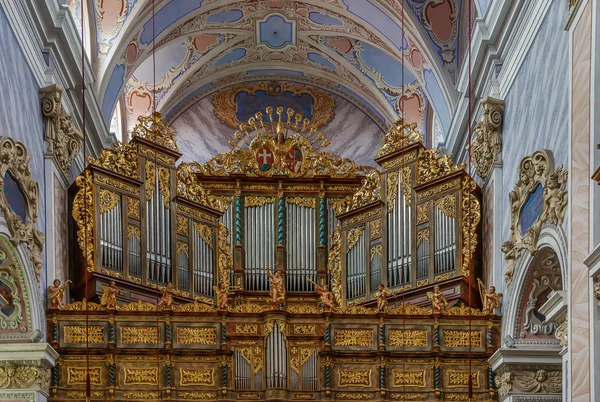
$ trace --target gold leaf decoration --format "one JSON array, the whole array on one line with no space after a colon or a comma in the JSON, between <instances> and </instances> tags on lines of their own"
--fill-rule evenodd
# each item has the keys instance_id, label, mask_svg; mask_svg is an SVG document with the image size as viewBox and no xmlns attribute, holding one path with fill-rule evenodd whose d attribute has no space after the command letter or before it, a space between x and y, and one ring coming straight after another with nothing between
<instances>
[{"instance_id":1,"label":"gold leaf decoration","mask_svg":"<svg viewBox=\"0 0 600 402\"><path fill-rule=\"evenodd\" d=\"M98 158L88 156L88 162L93 165L98 166L111 171L115 173L135 179L139 179L139 159L136 145L129 143L122 143L118 142L114 144L114 150L104 148Z\"/></svg>"},{"instance_id":2,"label":"gold leaf decoration","mask_svg":"<svg viewBox=\"0 0 600 402\"><path fill-rule=\"evenodd\" d=\"M187 345L193 344L196 345L216 345L217 341L217 331L215 327L184 327L178 326L176 330L176 339L178 344Z\"/></svg>"},{"instance_id":3,"label":"gold leaf decoration","mask_svg":"<svg viewBox=\"0 0 600 402\"><path fill-rule=\"evenodd\" d=\"M267 204L271 204L275 202L275 197L270 197L250 196L246 196L244 199L244 206L247 207L258 207Z\"/></svg>"},{"instance_id":4,"label":"gold leaf decoration","mask_svg":"<svg viewBox=\"0 0 600 402\"><path fill-rule=\"evenodd\" d=\"M328 256L328 268L331 278L331 286L336 305L342 306L342 273L341 246L342 237L341 239L342 231L341 227L337 225L332 234L331 244Z\"/></svg>"},{"instance_id":5,"label":"gold leaf decoration","mask_svg":"<svg viewBox=\"0 0 600 402\"><path fill-rule=\"evenodd\" d=\"M451 193L439 199L435 200L435 204L440 211L447 216L453 217L454 218L456 214L455 212L456 208L455 195Z\"/></svg>"},{"instance_id":6,"label":"gold leaf decoration","mask_svg":"<svg viewBox=\"0 0 600 402\"><path fill-rule=\"evenodd\" d=\"M482 346L482 332L479 330L449 330L445 329L443 332L443 344L445 347L456 348L467 348L472 347L477 348Z\"/></svg>"},{"instance_id":7,"label":"gold leaf decoration","mask_svg":"<svg viewBox=\"0 0 600 402\"><path fill-rule=\"evenodd\" d=\"M95 234L94 214L93 216L94 206L94 186L92 180L91 172L87 169L75 181L76 185L79 189L74 198L73 205L72 215L78 228L77 235L77 239L80 249L84 255L85 260L88 272L95 272L94 244Z\"/></svg>"},{"instance_id":8,"label":"gold leaf decoration","mask_svg":"<svg viewBox=\"0 0 600 402\"><path fill-rule=\"evenodd\" d=\"M471 374L473 388L479 388L480 384L479 371L459 370L447 370L447 386L450 388L465 387L469 387L469 374Z\"/></svg>"},{"instance_id":9,"label":"gold leaf decoration","mask_svg":"<svg viewBox=\"0 0 600 402\"><path fill-rule=\"evenodd\" d=\"M400 347L428 347L428 331L424 329L390 329L388 337L389 337L389 346Z\"/></svg>"},{"instance_id":10,"label":"gold leaf decoration","mask_svg":"<svg viewBox=\"0 0 600 402\"><path fill-rule=\"evenodd\" d=\"M406 386L419 387L426 387L426 370L414 370L392 369L392 387L402 387Z\"/></svg>"},{"instance_id":11,"label":"gold leaf decoration","mask_svg":"<svg viewBox=\"0 0 600 402\"><path fill-rule=\"evenodd\" d=\"M302 207L315 209L316 207L316 200L315 198L307 197L289 197L291 198L286 198L286 202L290 204L294 204Z\"/></svg>"},{"instance_id":12,"label":"gold leaf decoration","mask_svg":"<svg viewBox=\"0 0 600 402\"><path fill-rule=\"evenodd\" d=\"M464 177L462 185L462 203L461 216L463 241L462 252L461 275L468 277L470 273L471 260L478 244L477 227L481 218L481 210L479 200L472 194L476 187L475 181L468 177Z\"/></svg>"},{"instance_id":13,"label":"gold leaf decoration","mask_svg":"<svg viewBox=\"0 0 600 402\"><path fill-rule=\"evenodd\" d=\"M466 164L462 163L455 166L454 163L449 155L440 156L440 149L426 149L421 152L417 165L418 166L417 175L417 184L424 184L432 181L436 179L464 169Z\"/></svg>"},{"instance_id":14,"label":"gold leaf decoration","mask_svg":"<svg viewBox=\"0 0 600 402\"><path fill-rule=\"evenodd\" d=\"M370 388L372 385L372 370L350 370L338 369L338 387L365 387Z\"/></svg>"},{"instance_id":15,"label":"gold leaf decoration","mask_svg":"<svg viewBox=\"0 0 600 402\"><path fill-rule=\"evenodd\" d=\"M82 385L86 384L88 375L88 371L86 367L67 367L67 385ZM95 385L101 385L101 367L89 367L89 374L90 384Z\"/></svg>"},{"instance_id":16,"label":"gold leaf decoration","mask_svg":"<svg viewBox=\"0 0 600 402\"><path fill-rule=\"evenodd\" d=\"M190 369L180 368L180 385L183 386L199 385L200 386L214 386L214 368L198 369Z\"/></svg>"},{"instance_id":17,"label":"gold leaf decoration","mask_svg":"<svg viewBox=\"0 0 600 402\"><path fill-rule=\"evenodd\" d=\"M346 347L351 346L365 346L369 347L373 346L374 339L374 334L372 329L357 329L359 328L346 329L336 328L334 331L334 345Z\"/></svg>"},{"instance_id":18,"label":"gold leaf decoration","mask_svg":"<svg viewBox=\"0 0 600 402\"><path fill-rule=\"evenodd\" d=\"M120 328L121 336L121 343L126 344L157 344L159 337L159 327L132 326L123 326Z\"/></svg>"},{"instance_id":19,"label":"gold leaf decoration","mask_svg":"<svg viewBox=\"0 0 600 402\"><path fill-rule=\"evenodd\" d=\"M207 225L196 222L194 222L194 226L199 237L212 249L213 247L213 234L212 229L208 226Z\"/></svg>"},{"instance_id":20,"label":"gold leaf decoration","mask_svg":"<svg viewBox=\"0 0 600 402\"><path fill-rule=\"evenodd\" d=\"M364 226L359 226L357 227L352 229L348 232L347 239L347 252L351 250L357 244L364 232Z\"/></svg>"},{"instance_id":21,"label":"gold leaf decoration","mask_svg":"<svg viewBox=\"0 0 600 402\"><path fill-rule=\"evenodd\" d=\"M417 205L417 225L428 222L429 220L429 203L423 203L425 204L421 204Z\"/></svg>"},{"instance_id":22,"label":"gold leaf decoration","mask_svg":"<svg viewBox=\"0 0 600 402\"><path fill-rule=\"evenodd\" d=\"M131 218L139 220L140 218L140 203L139 199L130 197L127 197L127 216Z\"/></svg>"},{"instance_id":23,"label":"gold leaf decoration","mask_svg":"<svg viewBox=\"0 0 600 402\"><path fill-rule=\"evenodd\" d=\"M125 367L123 371L124 373L124 385L157 385L158 379L158 367L143 367L139 368Z\"/></svg>"},{"instance_id":24,"label":"gold leaf decoration","mask_svg":"<svg viewBox=\"0 0 600 402\"><path fill-rule=\"evenodd\" d=\"M91 344L102 344L104 341L104 327L91 325L86 328L85 326L69 325L65 325L63 328L63 339L64 343L71 344L86 344L86 331L87 333L87 342Z\"/></svg>"},{"instance_id":25,"label":"gold leaf decoration","mask_svg":"<svg viewBox=\"0 0 600 402\"><path fill-rule=\"evenodd\" d=\"M387 132L383 139L384 144L379 150L377 156L379 158L385 156L412 144L422 142L422 138L421 134L415 131L417 126L416 123L410 124L405 124L403 120L399 120Z\"/></svg>"},{"instance_id":26,"label":"gold leaf decoration","mask_svg":"<svg viewBox=\"0 0 600 402\"><path fill-rule=\"evenodd\" d=\"M148 116L140 116L136 125L131 134L132 138L142 138L148 141L169 149L178 152L178 148L174 138L175 132L165 124L159 112L155 112Z\"/></svg>"},{"instance_id":27,"label":"gold leaf decoration","mask_svg":"<svg viewBox=\"0 0 600 402\"><path fill-rule=\"evenodd\" d=\"M104 213L109 211L116 207L121 201L120 195L105 189L100 189L99 194L99 205L100 213Z\"/></svg>"}]
</instances>

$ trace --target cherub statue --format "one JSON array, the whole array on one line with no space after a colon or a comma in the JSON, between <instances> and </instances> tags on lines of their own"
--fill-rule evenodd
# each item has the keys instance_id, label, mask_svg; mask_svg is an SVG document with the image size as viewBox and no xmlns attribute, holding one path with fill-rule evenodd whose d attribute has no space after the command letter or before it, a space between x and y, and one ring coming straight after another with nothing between
<instances>
[{"instance_id":1,"label":"cherub statue","mask_svg":"<svg viewBox=\"0 0 600 402\"><path fill-rule=\"evenodd\" d=\"M387 311L388 307L388 303L387 298L391 295L389 290L387 289L383 283L379 283L378 286L378 291L374 294L377 299L377 313L379 313Z\"/></svg>"},{"instance_id":2,"label":"cherub statue","mask_svg":"<svg viewBox=\"0 0 600 402\"><path fill-rule=\"evenodd\" d=\"M480 294L482 301L483 306L483 310L486 314L491 315L495 314L495 310L499 305L499 301L502 296L502 293L496 293L496 290L494 286L490 286L489 291L486 292L486 288L482 281L478 278L477 280Z\"/></svg>"},{"instance_id":3,"label":"cherub statue","mask_svg":"<svg viewBox=\"0 0 600 402\"><path fill-rule=\"evenodd\" d=\"M166 287L159 288L162 294L162 295L158 305L159 308L167 309L171 309L173 302L173 296L174 292L172 283L170 282L169 282Z\"/></svg>"},{"instance_id":4,"label":"cherub statue","mask_svg":"<svg viewBox=\"0 0 600 402\"><path fill-rule=\"evenodd\" d=\"M278 269L273 275L270 271L268 267L266 270L268 276L271 281L270 294L272 303L275 304L283 303L285 300L285 290L282 277L280 272Z\"/></svg>"},{"instance_id":5,"label":"cherub statue","mask_svg":"<svg viewBox=\"0 0 600 402\"><path fill-rule=\"evenodd\" d=\"M328 290L328 285L326 284L320 286L315 283L311 279L307 278L308 282L312 283L315 287L316 292L321 296L321 302L326 312L337 311L337 307L336 307L334 298L333 293Z\"/></svg>"},{"instance_id":6,"label":"cherub statue","mask_svg":"<svg viewBox=\"0 0 600 402\"><path fill-rule=\"evenodd\" d=\"M507 262L506 268L504 272L505 281L508 286L512 282L512 278L514 271L517 255L517 251L514 246L514 244L510 241L506 241L501 245L501 250L504 254L504 257Z\"/></svg>"},{"instance_id":7,"label":"cherub statue","mask_svg":"<svg viewBox=\"0 0 600 402\"><path fill-rule=\"evenodd\" d=\"M559 224L563 222L568 200L567 192L565 188L567 180L567 171L563 171L562 167L559 167L549 175L546 183L544 200L545 214L545 219L554 224Z\"/></svg>"},{"instance_id":8,"label":"cherub statue","mask_svg":"<svg viewBox=\"0 0 600 402\"><path fill-rule=\"evenodd\" d=\"M101 286L103 293L100 301L102 306L104 306L108 309L115 309L116 305L116 296L121 293L125 293L124 291L117 288L115 282L111 281L109 286L103 285Z\"/></svg>"},{"instance_id":9,"label":"cherub statue","mask_svg":"<svg viewBox=\"0 0 600 402\"><path fill-rule=\"evenodd\" d=\"M216 285L214 288L217 298L217 303L218 309L223 311L228 309L228 296L229 292L227 288L223 282L220 282L218 288Z\"/></svg>"},{"instance_id":10,"label":"cherub statue","mask_svg":"<svg viewBox=\"0 0 600 402\"><path fill-rule=\"evenodd\" d=\"M70 280L65 281L62 285L60 279L55 279L52 286L48 286L48 297L51 303L51 308L56 309L62 309L64 306L63 302L64 294L66 289L66 285L72 281Z\"/></svg>"},{"instance_id":11,"label":"cherub statue","mask_svg":"<svg viewBox=\"0 0 600 402\"><path fill-rule=\"evenodd\" d=\"M440 314L445 312L447 307L448 303L445 297L441 291L438 285L434 285L434 292L428 292L427 295L432 301L433 311L434 314Z\"/></svg>"}]
</instances>

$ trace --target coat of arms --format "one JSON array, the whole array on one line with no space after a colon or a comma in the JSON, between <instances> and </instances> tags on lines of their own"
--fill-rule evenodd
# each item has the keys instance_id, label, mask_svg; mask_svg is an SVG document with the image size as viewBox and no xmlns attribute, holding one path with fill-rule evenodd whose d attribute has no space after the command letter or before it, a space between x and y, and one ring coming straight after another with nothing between
<instances>
[{"instance_id":1,"label":"coat of arms","mask_svg":"<svg viewBox=\"0 0 600 402\"><path fill-rule=\"evenodd\" d=\"M258 163L259 169L262 172L267 172L272 169L274 161L274 154L270 149L265 147L266 148L260 148L256 153L256 159Z\"/></svg>"}]
</instances>

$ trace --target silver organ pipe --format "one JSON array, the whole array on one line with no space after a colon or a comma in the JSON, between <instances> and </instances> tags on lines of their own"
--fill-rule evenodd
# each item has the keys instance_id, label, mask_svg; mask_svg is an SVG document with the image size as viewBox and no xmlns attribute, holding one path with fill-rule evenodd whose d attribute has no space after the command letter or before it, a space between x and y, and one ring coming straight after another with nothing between
<instances>
[{"instance_id":1,"label":"silver organ pipe","mask_svg":"<svg viewBox=\"0 0 600 402\"><path fill-rule=\"evenodd\" d=\"M378 284L383 282L382 279L382 268L383 264L381 256L376 252L374 252L371 259L370 264L370 292L374 292L378 289Z\"/></svg>"},{"instance_id":2,"label":"silver organ pipe","mask_svg":"<svg viewBox=\"0 0 600 402\"><path fill-rule=\"evenodd\" d=\"M177 249L177 270L178 274L177 277L177 289L184 291L190 291L189 268L189 261L188 254L187 243L182 243L178 242Z\"/></svg>"},{"instance_id":3,"label":"silver organ pipe","mask_svg":"<svg viewBox=\"0 0 600 402\"><path fill-rule=\"evenodd\" d=\"M245 289L252 291L266 291L269 289L266 268L275 266L275 236L276 232L275 223L275 203L266 203L260 206L244 208L244 233L245 269Z\"/></svg>"},{"instance_id":4,"label":"silver organ pipe","mask_svg":"<svg viewBox=\"0 0 600 402\"><path fill-rule=\"evenodd\" d=\"M434 203L434 223L435 227L434 264L434 275L436 275L452 271L455 269L455 252L456 248L455 235L455 218L443 211L444 210Z\"/></svg>"},{"instance_id":5,"label":"silver organ pipe","mask_svg":"<svg viewBox=\"0 0 600 402\"><path fill-rule=\"evenodd\" d=\"M236 349L234 354L235 358L235 389L240 390L251 390L252 363L251 354L246 351L246 357L240 350Z\"/></svg>"},{"instance_id":6,"label":"silver organ pipe","mask_svg":"<svg viewBox=\"0 0 600 402\"><path fill-rule=\"evenodd\" d=\"M171 281L171 250L170 243L171 220L170 210L165 204L165 200L164 195L159 191L158 171L157 169L154 189L153 189L151 198L146 200L147 246L147 253L149 276L150 281L162 284L166 284ZM166 200L166 204L169 205L169 200Z\"/></svg>"},{"instance_id":7,"label":"silver organ pipe","mask_svg":"<svg viewBox=\"0 0 600 402\"><path fill-rule=\"evenodd\" d=\"M366 237L364 231L355 245L348 251L346 256L347 278L346 291L348 300L350 300L365 296L366 292L366 269L365 246Z\"/></svg>"},{"instance_id":8,"label":"silver organ pipe","mask_svg":"<svg viewBox=\"0 0 600 402\"><path fill-rule=\"evenodd\" d=\"M213 245L208 243L200 234L200 224L195 223L192 225L192 229L193 259L193 272L194 294L208 297L212 297L214 293L214 254Z\"/></svg>"},{"instance_id":9,"label":"silver organ pipe","mask_svg":"<svg viewBox=\"0 0 600 402\"><path fill-rule=\"evenodd\" d=\"M105 211L100 213L100 232L101 260L102 266L117 271L123 271L123 247L121 205L120 199L115 206Z\"/></svg>"},{"instance_id":10,"label":"silver organ pipe","mask_svg":"<svg viewBox=\"0 0 600 402\"><path fill-rule=\"evenodd\" d=\"M139 236L139 228L130 227L128 231L128 263L129 275L141 277L142 273L141 266L141 242Z\"/></svg>"},{"instance_id":11,"label":"silver organ pipe","mask_svg":"<svg viewBox=\"0 0 600 402\"><path fill-rule=\"evenodd\" d=\"M313 290L313 285L309 284L306 278L309 278L315 282L317 281L316 261L317 253L317 238L316 215L316 209L302 206L292 203L286 203L287 223L286 245L287 255L287 291L296 292L304 292Z\"/></svg>"},{"instance_id":12,"label":"silver organ pipe","mask_svg":"<svg viewBox=\"0 0 600 402\"><path fill-rule=\"evenodd\" d=\"M286 388L287 384L287 350L284 337L280 331L277 323L274 323L273 331L268 335L266 345L267 360L266 365L267 388Z\"/></svg>"},{"instance_id":13,"label":"silver organ pipe","mask_svg":"<svg viewBox=\"0 0 600 402\"><path fill-rule=\"evenodd\" d=\"M315 350L301 367L301 389L305 391L316 391L318 382L317 371L317 353Z\"/></svg>"},{"instance_id":14,"label":"silver organ pipe","mask_svg":"<svg viewBox=\"0 0 600 402\"><path fill-rule=\"evenodd\" d=\"M398 181L397 195L394 201L394 208L387 213L388 239L388 281L390 287L399 286L410 281L411 249L411 208L406 202L406 198L402 191L401 178Z\"/></svg>"},{"instance_id":15,"label":"silver organ pipe","mask_svg":"<svg viewBox=\"0 0 600 402\"><path fill-rule=\"evenodd\" d=\"M421 280L429 277L429 241L425 238L421 238L417 247L417 280Z\"/></svg>"}]
</instances>

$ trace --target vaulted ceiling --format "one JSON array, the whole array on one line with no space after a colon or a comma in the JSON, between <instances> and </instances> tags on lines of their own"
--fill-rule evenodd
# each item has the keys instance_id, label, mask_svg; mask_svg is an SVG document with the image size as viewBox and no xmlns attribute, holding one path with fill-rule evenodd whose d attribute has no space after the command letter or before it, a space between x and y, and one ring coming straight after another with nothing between
<instances>
[{"instance_id":1,"label":"vaulted ceiling","mask_svg":"<svg viewBox=\"0 0 600 402\"><path fill-rule=\"evenodd\" d=\"M110 124L117 108L121 108L124 125L131 127L139 115L148 113L154 107L169 119L174 119L194 104L221 89L239 83L274 79L311 85L343 98L358 107L383 129L401 116L425 129L427 116L433 112L440 135L448 130L458 95L454 85L463 53L465 14L460 0L251 0L154 0L107 0L87 0L89 34L93 39L90 54L97 78L96 89L106 123ZM67 0L75 17L80 16L80 0Z\"/></svg>"}]
</instances>

